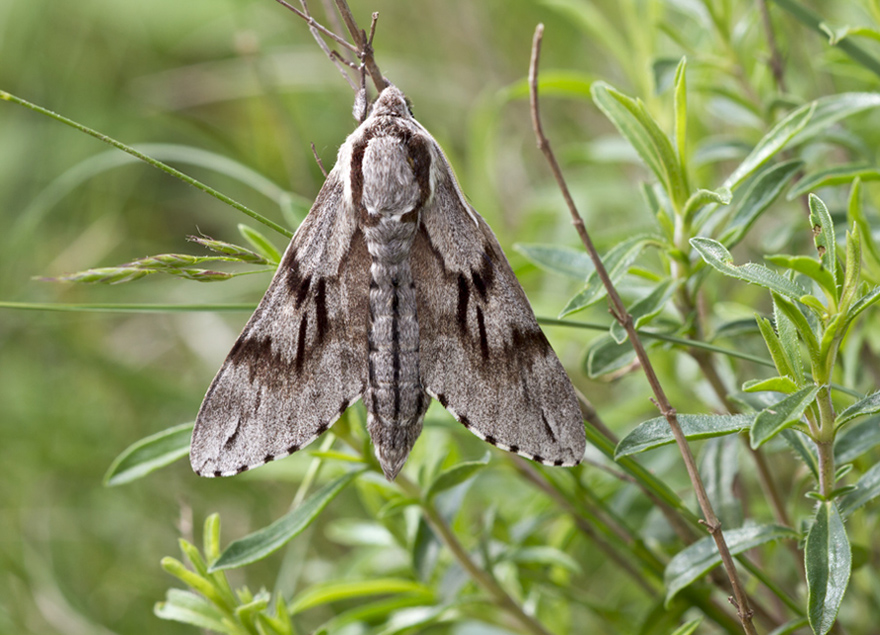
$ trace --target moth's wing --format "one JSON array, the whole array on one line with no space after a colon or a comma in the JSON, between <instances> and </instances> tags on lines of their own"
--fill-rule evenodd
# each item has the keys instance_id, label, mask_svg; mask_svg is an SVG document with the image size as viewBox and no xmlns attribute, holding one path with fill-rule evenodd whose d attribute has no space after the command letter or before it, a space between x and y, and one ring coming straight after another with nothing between
<instances>
[{"instance_id":1,"label":"moth's wing","mask_svg":"<svg viewBox=\"0 0 880 635\"><path fill-rule=\"evenodd\" d=\"M422 224L412 251L412 263L417 292L417 307L420 335L420 373L424 388L473 433L496 446L549 465L577 465L585 452L585 435L581 412L572 386L562 366L539 327L525 295L489 226L464 202L450 168L439 169L433 199L422 212Z\"/></svg>"},{"instance_id":2,"label":"moth's wing","mask_svg":"<svg viewBox=\"0 0 880 635\"><path fill-rule=\"evenodd\" d=\"M296 232L268 289L209 388L198 415L193 434L190 457L193 469L202 476L229 476L288 455L308 444L324 431L362 394L367 377L369 299L368 295L370 258L352 210L345 200L343 182L336 170L332 171L308 215Z\"/></svg>"}]
</instances>

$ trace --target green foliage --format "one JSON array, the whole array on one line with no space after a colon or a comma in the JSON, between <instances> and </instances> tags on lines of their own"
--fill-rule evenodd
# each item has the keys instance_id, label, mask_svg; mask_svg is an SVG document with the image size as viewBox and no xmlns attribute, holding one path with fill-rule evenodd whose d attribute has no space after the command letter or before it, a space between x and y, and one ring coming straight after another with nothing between
<instances>
[{"instance_id":1,"label":"green foliage","mask_svg":"<svg viewBox=\"0 0 880 635\"><path fill-rule=\"evenodd\" d=\"M545 468L485 446L435 406L403 474L392 484L383 479L355 407L316 448L235 479L197 480L185 465L190 423L205 387L268 278L243 275L271 272L323 180L308 142L327 166L350 128L350 94L299 23L268 0L234 2L72 3L60 14L38 0L15 0L0 9L0 23L13 25L0 41L0 94L0 211L8 231L0 233L0 430L4 437L1 529L0 632L80 632L357 633L741 633L714 540L705 535L667 418L658 417L625 329L607 316L607 290L581 247L541 154L533 149L526 108L529 35L538 21L546 24L539 83L544 125L595 244L639 332L690 445L749 596L758 632L873 633L879 620L876 561L880 480L880 321L880 218L878 9L872 2L769 2L769 38L759 3L553 0L536 3L352 3L359 20L379 10L375 59L412 100L418 117L446 148L471 202L491 223L540 316L554 346L588 399L586 464L570 470ZM155 563L177 537L184 558L161 561L184 588L171 588ZM193 546L191 518L206 519L202 552ZM241 311L231 328L207 313L216 309ZM189 238L204 253L182 253L174 241ZM232 541L221 546L218 508ZM79 311L76 317L21 309ZM165 593L154 614L143 608Z\"/></svg>"}]
</instances>

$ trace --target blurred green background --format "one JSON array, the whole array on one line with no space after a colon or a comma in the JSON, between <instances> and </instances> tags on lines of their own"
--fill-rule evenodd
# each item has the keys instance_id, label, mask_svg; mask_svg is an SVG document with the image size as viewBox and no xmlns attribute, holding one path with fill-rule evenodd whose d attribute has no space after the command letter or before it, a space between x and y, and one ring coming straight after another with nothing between
<instances>
[{"instance_id":1,"label":"blurred green background","mask_svg":"<svg viewBox=\"0 0 880 635\"><path fill-rule=\"evenodd\" d=\"M266 524L285 511L305 455L280 463L267 481L260 471L236 479L199 480L184 461L129 486L102 488L102 475L119 451L142 437L193 418L208 384L248 314L186 313L126 314L0 311L0 633L183 633L193 629L154 618L151 607L175 581L158 567L161 556L175 553L178 535L190 536L209 512L221 511L227 540ZM351 91L314 43L304 23L271 0L84 0L0 0L0 88L130 144L172 144L214 153L201 166L179 161L179 148L153 146L148 151L284 225L276 202L215 169L219 157L230 157L309 201L323 182L308 145L312 142L329 170L339 145L353 128ZM505 89L525 77L534 24L547 22L544 67L577 66L598 56L569 21L533 2L398 2L352 2L355 15L367 27L371 10L381 13L374 47L383 72L410 96L417 116L445 148L470 199L494 227L539 313L554 317L577 284L542 274L510 248L515 241L577 243L533 140L526 104ZM203 253L183 239L194 232L241 243L236 223L257 224L210 197L83 134L19 106L0 101L0 301L66 303L257 303L270 276L248 276L217 285L155 277L116 287L63 285L33 279L170 252ZM585 180L572 180L577 193L592 192L586 212L602 209L597 231L608 240L630 233L636 191L609 189L601 165ZM545 101L548 132L559 138L589 139L589 121L611 130L591 105ZM550 328L551 339L581 388L588 382L576 372L582 348L570 333ZM252 568L255 580L271 579L278 560ZM280 250L286 240L272 236Z\"/></svg>"}]
</instances>

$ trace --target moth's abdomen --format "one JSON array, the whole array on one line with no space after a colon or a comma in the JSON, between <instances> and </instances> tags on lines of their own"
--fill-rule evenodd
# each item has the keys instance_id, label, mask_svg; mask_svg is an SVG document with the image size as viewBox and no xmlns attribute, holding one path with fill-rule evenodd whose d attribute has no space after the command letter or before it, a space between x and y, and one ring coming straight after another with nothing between
<instances>
[{"instance_id":1,"label":"moth's abdomen","mask_svg":"<svg viewBox=\"0 0 880 635\"><path fill-rule=\"evenodd\" d=\"M401 469L421 430L423 417L431 400L421 386L419 367L419 327L416 306L416 294L410 264L410 253L419 223L419 205L426 196L408 146L394 135L371 139L366 143L362 156L361 223L371 260L369 299L370 309L368 380L364 400L368 413L368 428L384 472L392 480Z\"/></svg>"}]
</instances>

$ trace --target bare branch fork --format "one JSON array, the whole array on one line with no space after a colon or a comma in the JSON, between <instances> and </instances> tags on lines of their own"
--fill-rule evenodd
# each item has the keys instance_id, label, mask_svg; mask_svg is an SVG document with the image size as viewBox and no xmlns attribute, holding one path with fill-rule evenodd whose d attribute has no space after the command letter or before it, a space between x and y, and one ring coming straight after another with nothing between
<instances>
[{"instance_id":1,"label":"bare branch fork","mask_svg":"<svg viewBox=\"0 0 880 635\"><path fill-rule=\"evenodd\" d=\"M752 621L753 612L746 594L739 579L733 560L721 531L721 524L712 507L698 471L695 460L677 419L676 412L664 392L644 347L635 330L632 316L628 313L605 268L572 198L549 142L543 131L539 111L537 73L544 25L539 24L534 33L529 75L531 115L538 147L546 157L572 217L572 222L594 265L597 273L607 292L611 305L611 313L626 331L653 392L653 401L667 421L681 453L691 482L705 520L701 521L714 539L733 590L734 596L728 599L736 609L745 632L750 635L757 633Z\"/></svg>"},{"instance_id":2,"label":"bare branch fork","mask_svg":"<svg viewBox=\"0 0 880 635\"><path fill-rule=\"evenodd\" d=\"M312 33L318 44L344 76L353 90L357 92L359 88L341 65L347 63L342 56L329 48L320 35L327 36L347 50L355 54L372 80L378 92L388 86L389 82L385 79L375 61L372 44L378 17L378 13L372 13L371 27L369 37L364 30L359 28L345 0L336 0L336 6L350 34L354 44L317 22L310 14L306 0L299 0L302 9L298 9L285 0L275 0L279 3L307 22Z\"/></svg>"}]
</instances>

